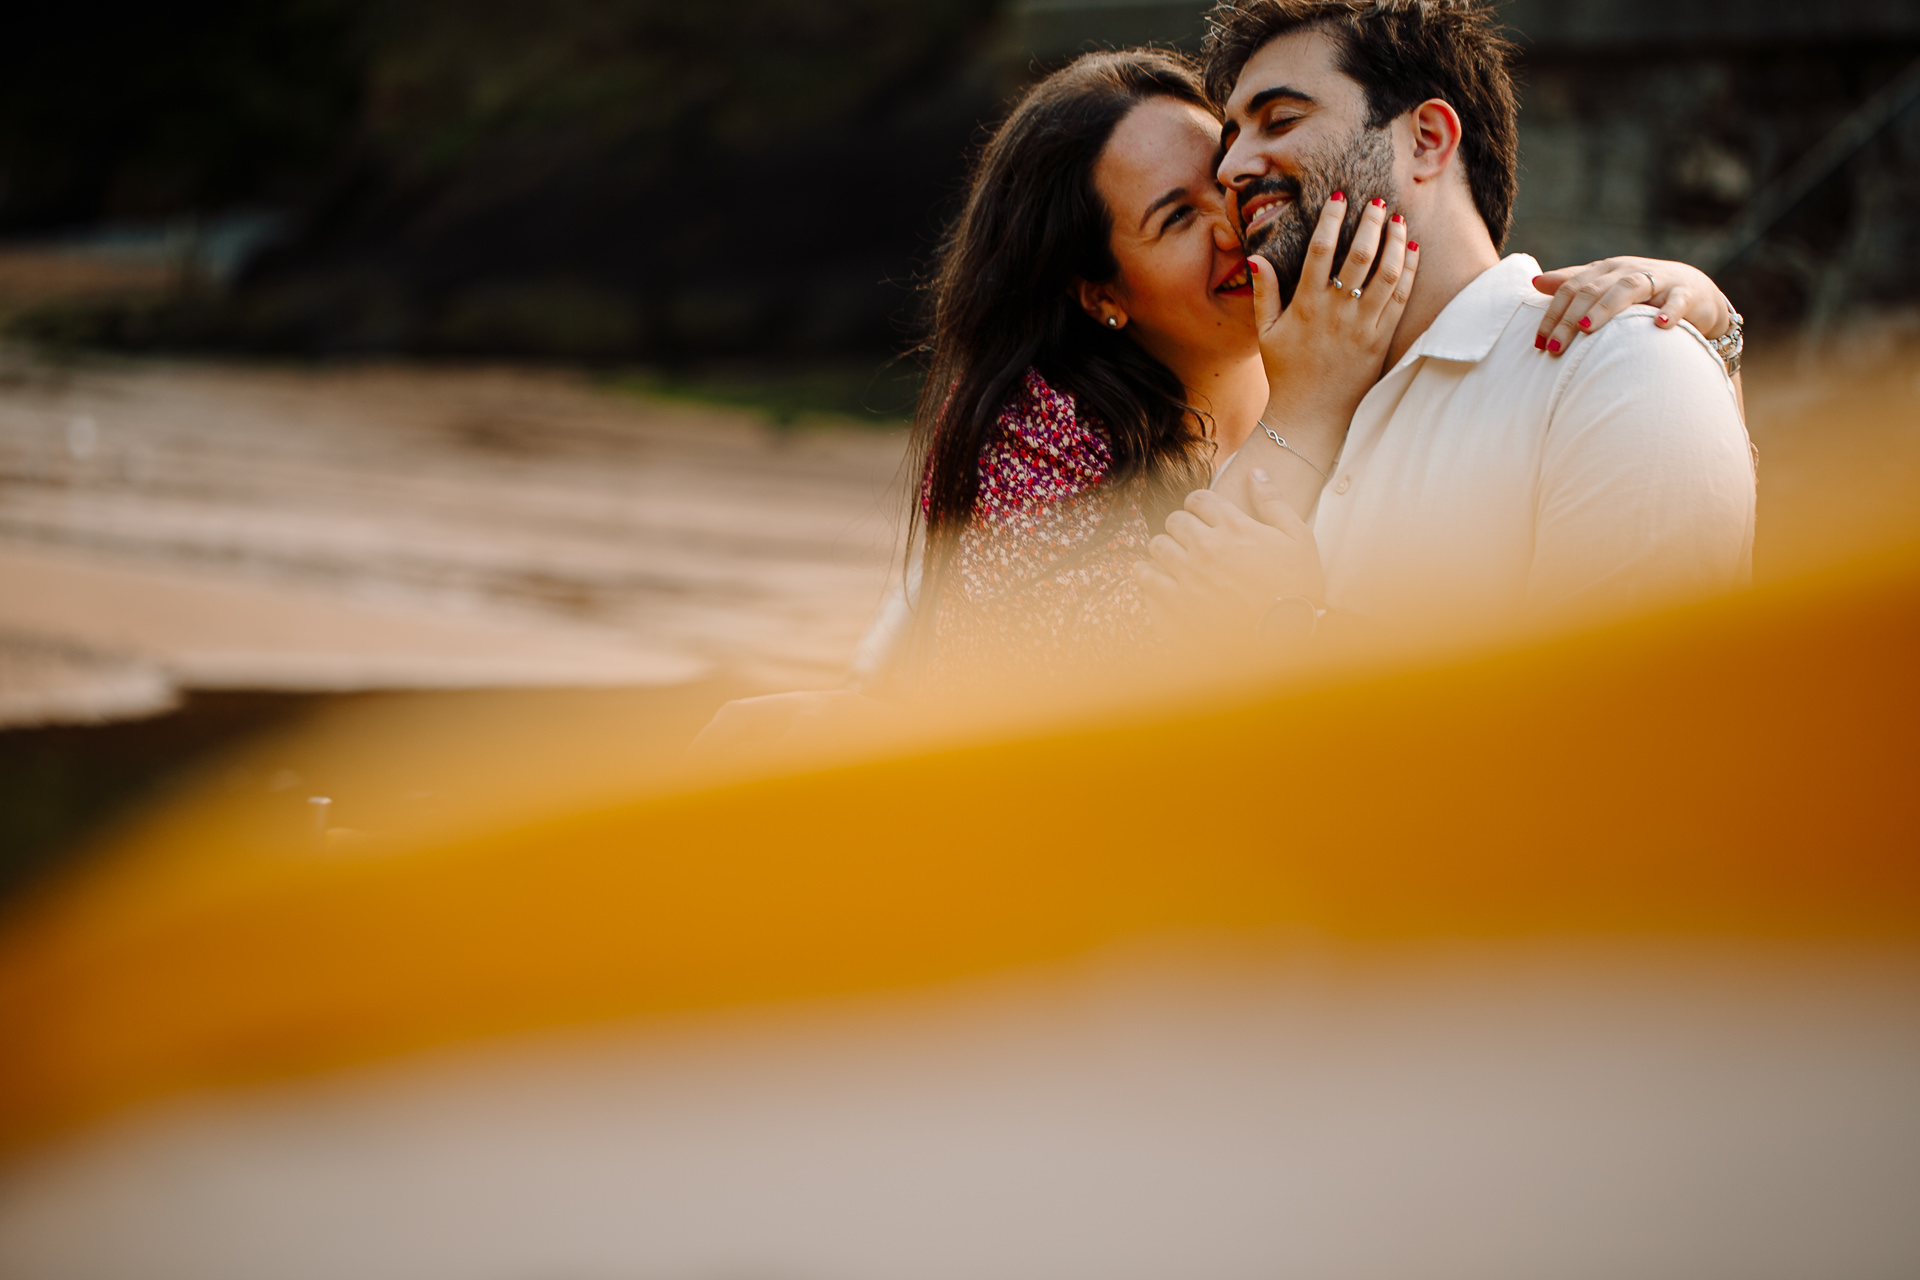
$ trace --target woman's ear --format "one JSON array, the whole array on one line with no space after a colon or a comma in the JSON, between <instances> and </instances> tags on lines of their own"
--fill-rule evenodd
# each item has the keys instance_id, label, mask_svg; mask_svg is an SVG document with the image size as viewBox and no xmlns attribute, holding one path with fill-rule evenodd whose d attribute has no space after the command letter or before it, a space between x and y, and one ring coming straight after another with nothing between
<instances>
[{"instance_id":1,"label":"woman's ear","mask_svg":"<svg viewBox=\"0 0 1920 1280\"><path fill-rule=\"evenodd\" d=\"M1110 284L1095 285L1081 279L1074 279L1069 286L1069 291L1083 310L1095 323L1110 329L1119 329L1127 323L1127 317Z\"/></svg>"},{"instance_id":2,"label":"woman's ear","mask_svg":"<svg viewBox=\"0 0 1920 1280\"><path fill-rule=\"evenodd\" d=\"M1462 134L1460 118L1452 107L1442 99L1429 99L1409 113L1413 139L1413 162L1410 176L1415 183L1431 181L1446 172L1457 156Z\"/></svg>"}]
</instances>

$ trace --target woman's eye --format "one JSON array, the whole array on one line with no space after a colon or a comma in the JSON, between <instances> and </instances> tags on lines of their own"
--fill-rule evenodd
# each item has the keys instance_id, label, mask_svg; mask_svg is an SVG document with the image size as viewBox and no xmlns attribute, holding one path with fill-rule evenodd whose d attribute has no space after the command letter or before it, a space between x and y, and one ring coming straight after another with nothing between
<instances>
[{"instance_id":1,"label":"woman's eye","mask_svg":"<svg viewBox=\"0 0 1920 1280\"><path fill-rule=\"evenodd\" d=\"M1173 212L1162 226L1163 233L1191 218L1195 211L1193 206L1183 206Z\"/></svg>"}]
</instances>

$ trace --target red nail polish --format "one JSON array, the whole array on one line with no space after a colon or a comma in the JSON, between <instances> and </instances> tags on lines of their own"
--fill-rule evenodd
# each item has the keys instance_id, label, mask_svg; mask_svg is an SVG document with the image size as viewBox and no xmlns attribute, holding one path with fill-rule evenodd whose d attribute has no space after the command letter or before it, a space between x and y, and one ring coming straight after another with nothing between
<instances>
[{"instance_id":1,"label":"red nail polish","mask_svg":"<svg viewBox=\"0 0 1920 1280\"><path fill-rule=\"evenodd\" d=\"M1383 207L1385 202L1383 198L1375 198L1370 203L1376 207Z\"/></svg>"},{"instance_id":2,"label":"red nail polish","mask_svg":"<svg viewBox=\"0 0 1920 1280\"><path fill-rule=\"evenodd\" d=\"M1547 340L1545 336L1536 334L1535 343L1536 350L1546 350Z\"/></svg>"},{"instance_id":3,"label":"red nail polish","mask_svg":"<svg viewBox=\"0 0 1920 1280\"><path fill-rule=\"evenodd\" d=\"M1657 322L1661 325L1665 325L1670 323L1670 317L1664 314L1662 314L1657 316Z\"/></svg>"},{"instance_id":4,"label":"red nail polish","mask_svg":"<svg viewBox=\"0 0 1920 1280\"><path fill-rule=\"evenodd\" d=\"M1589 329L1591 325L1590 317L1582 317L1578 323L1580 328L1585 329Z\"/></svg>"},{"instance_id":5,"label":"red nail polish","mask_svg":"<svg viewBox=\"0 0 1920 1280\"><path fill-rule=\"evenodd\" d=\"M1556 339L1548 341L1547 348L1549 352L1557 354L1561 349L1561 343Z\"/></svg>"},{"instance_id":6,"label":"red nail polish","mask_svg":"<svg viewBox=\"0 0 1920 1280\"><path fill-rule=\"evenodd\" d=\"M1408 248L1409 253L1419 250L1419 245L1417 241L1409 241Z\"/></svg>"},{"instance_id":7,"label":"red nail polish","mask_svg":"<svg viewBox=\"0 0 1920 1280\"><path fill-rule=\"evenodd\" d=\"M1532 278L1532 283L1537 287L1543 278L1544 277L1538 275Z\"/></svg>"},{"instance_id":8,"label":"red nail polish","mask_svg":"<svg viewBox=\"0 0 1920 1280\"><path fill-rule=\"evenodd\" d=\"M1391 216L1391 221L1396 224L1404 222L1404 218L1399 214L1397 213Z\"/></svg>"},{"instance_id":9,"label":"red nail polish","mask_svg":"<svg viewBox=\"0 0 1920 1280\"><path fill-rule=\"evenodd\" d=\"M1260 269L1259 262L1257 259L1249 258L1246 264L1250 273L1258 275Z\"/></svg>"},{"instance_id":10,"label":"red nail polish","mask_svg":"<svg viewBox=\"0 0 1920 1280\"><path fill-rule=\"evenodd\" d=\"M1340 201L1344 200L1344 195L1342 191L1337 190L1331 194L1330 200L1335 201Z\"/></svg>"}]
</instances>

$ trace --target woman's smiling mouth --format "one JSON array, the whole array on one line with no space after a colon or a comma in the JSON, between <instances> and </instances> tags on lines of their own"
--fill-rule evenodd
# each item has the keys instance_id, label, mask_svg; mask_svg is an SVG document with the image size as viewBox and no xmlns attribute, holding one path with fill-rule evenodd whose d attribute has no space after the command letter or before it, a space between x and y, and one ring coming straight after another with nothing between
<instances>
[{"instance_id":1,"label":"woman's smiling mouth","mask_svg":"<svg viewBox=\"0 0 1920 1280\"><path fill-rule=\"evenodd\" d=\"M1214 288L1214 292L1222 295L1235 296L1252 294L1251 278L1246 260L1242 259L1229 276Z\"/></svg>"}]
</instances>

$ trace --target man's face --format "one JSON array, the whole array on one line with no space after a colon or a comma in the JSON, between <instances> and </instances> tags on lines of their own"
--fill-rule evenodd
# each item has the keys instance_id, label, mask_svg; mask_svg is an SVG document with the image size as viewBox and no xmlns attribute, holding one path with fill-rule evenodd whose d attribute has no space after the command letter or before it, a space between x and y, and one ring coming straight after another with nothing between
<instances>
[{"instance_id":1,"label":"man's face","mask_svg":"<svg viewBox=\"0 0 1920 1280\"><path fill-rule=\"evenodd\" d=\"M1317 29L1278 38L1259 49L1244 67L1227 106L1218 179L1231 193L1248 252L1264 255L1275 266L1283 296L1290 302L1319 213L1334 190L1346 193L1348 211L1339 253L1344 255L1366 202L1379 197L1396 209L1400 204L1392 128L1369 129L1366 97L1360 85L1338 68L1338 48L1332 37Z\"/></svg>"}]
</instances>

